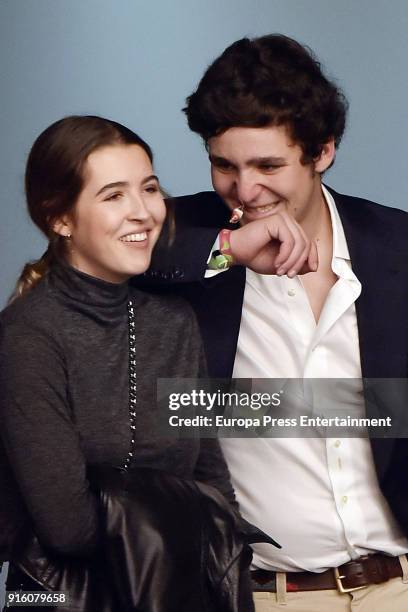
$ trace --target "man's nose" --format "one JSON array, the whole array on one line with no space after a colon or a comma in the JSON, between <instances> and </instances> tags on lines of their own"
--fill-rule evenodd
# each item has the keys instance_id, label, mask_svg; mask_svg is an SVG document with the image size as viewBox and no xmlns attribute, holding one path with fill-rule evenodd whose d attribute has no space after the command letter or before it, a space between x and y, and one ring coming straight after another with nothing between
<instances>
[{"instance_id":1,"label":"man's nose","mask_svg":"<svg viewBox=\"0 0 408 612\"><path fill-rule=\"evenodd\" d=\"M257 198L259 194L261 189L260 185L256 182L256 177L250 174L243 173L238 175L236 179L236 195L238 200L243 204L248 204L252 202Z\"/></svg>"}]
</instances>

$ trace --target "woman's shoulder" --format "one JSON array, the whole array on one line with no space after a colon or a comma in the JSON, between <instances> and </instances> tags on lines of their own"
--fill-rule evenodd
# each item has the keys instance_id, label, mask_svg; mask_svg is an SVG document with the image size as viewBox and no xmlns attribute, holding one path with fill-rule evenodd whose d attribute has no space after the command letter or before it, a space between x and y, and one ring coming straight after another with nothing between
<instances>
[{"instance_id":1,"label":"woman's shoulder","mask_svg":"<svg viewBox=\"0 0 408 612\"><path fill-rule=\"evenodd\" d=\"M5 385L5 377L17 384L31 377L38 379L43 375L50 372L62 371L64 367L66 347L63 332L65 325L63 314L59 305L53 296L44 279L37 285L22 296L14 300L0 315L0 358L1 384Z\"/></svg>"},{"instance_id":2,"label":"woman's shoulder","mask_svg":"<svg viewBox=\"0 0 408 612\"><path fill-rule=\"evenodd\" d=\"M34 287L21 296L14 299L0 314L0 325L3 331L6 329L12 333L17 332L23 332L28 333L41 331L48 334L55 326L59 316L58 311L58 305L53 298L46 276Z\"/></svg>"}]
</instances>

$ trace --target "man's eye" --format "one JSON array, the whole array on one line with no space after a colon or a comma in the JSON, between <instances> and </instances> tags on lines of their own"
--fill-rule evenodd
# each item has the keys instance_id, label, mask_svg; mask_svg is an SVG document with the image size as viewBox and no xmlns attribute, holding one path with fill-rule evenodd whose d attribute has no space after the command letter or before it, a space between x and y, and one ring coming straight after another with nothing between
<instances>
[{"instance_id":1,"label":"man's eye","mask_svg":"<svg viewBox=\"0 0 408 612\"><path fill-rule=\"evenodd\" d=\"M260 164L258 167L261 172L272 172L275 170L279 170L277 169L282 168L282 164Z\"/></svg>"},{"instance_id":2,"label":"man's eye","mask_svg":"<svg viewBox=\"0 0 408 612\"><path fill-rule=\"evenodd\" d=\"M216 168L222 171L229 171L232 169L232 165L225 162L217 162L213 164L215 168Z\"/></svg>"},{"instance_id":3,"label":"man's eye","mask_svg":"<svg viewBox=\"0 0 408 612\"><path fill-rule=\"evenodd\" d=\"M279 168L279 166L270 164L264 164L260 166L259 165L260 170L268 172L275 170Z\"/></svg>"}]
</instances>

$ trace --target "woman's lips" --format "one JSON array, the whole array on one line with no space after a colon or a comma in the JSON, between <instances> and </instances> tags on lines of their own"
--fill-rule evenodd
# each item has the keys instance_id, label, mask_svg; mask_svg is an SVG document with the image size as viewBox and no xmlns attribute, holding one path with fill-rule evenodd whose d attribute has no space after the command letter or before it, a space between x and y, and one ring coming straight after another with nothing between
<instances>
[{"instance_id":1,"label":"woman's lips","mask_svg":"<svg viewBox=\"0 0 408 612\"><path fill-rule=\"evenodd\" d=\"M128 243L141 242L146 240L147 238L147 232L141 232L137 233L134 233L128 234L119 238L120 241Z\"/></svg>"}]
</instances>

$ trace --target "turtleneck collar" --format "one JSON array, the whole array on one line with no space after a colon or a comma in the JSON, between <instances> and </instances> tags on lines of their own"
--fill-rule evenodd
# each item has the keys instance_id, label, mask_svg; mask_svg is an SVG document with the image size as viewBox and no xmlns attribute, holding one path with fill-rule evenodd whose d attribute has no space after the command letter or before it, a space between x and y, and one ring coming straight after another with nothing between
<instances>
[{"instance_id":1,"label":"turtleneck collar","mask_svg":"<svg viewBox=\"0 0 408 612\"><path fill-rule=\"evenodd\" d=\"M52 265L48 275L50 285L60 299L75 308L105 322L114 322L119 317L121 318L127 314L126 306L129 298L129 281L118 284L105 281L79 271L63 260L59 260Z\"/></svg>"}]
</instances>

